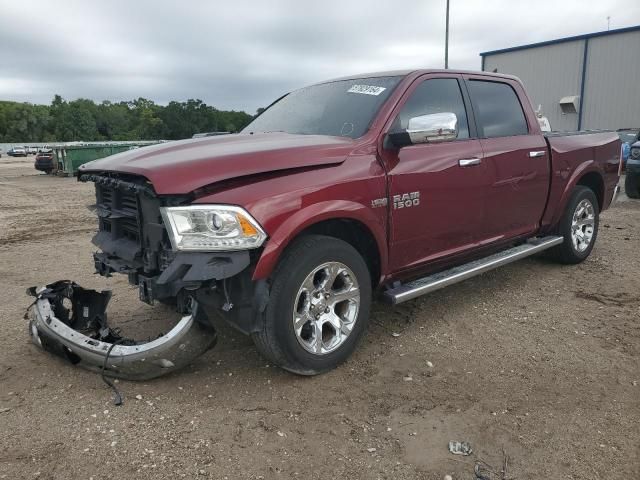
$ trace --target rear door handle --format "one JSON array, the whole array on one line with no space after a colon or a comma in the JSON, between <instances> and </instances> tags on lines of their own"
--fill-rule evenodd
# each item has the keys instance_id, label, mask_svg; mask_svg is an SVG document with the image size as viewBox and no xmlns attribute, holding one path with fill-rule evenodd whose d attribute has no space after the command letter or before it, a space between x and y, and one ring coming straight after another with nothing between
<instances>
[{"instance_id":1,"label":"rear door handle","mask_svg":"<svg viewBox=\"0 0 640 480\"><path fill-rule=\"evenodd\" d=\"M478 165L482 162L480 158L469 158L467 159L460 159L458 162L460 167L467 167L471 166Z\"/></svg>"},{"instance_id":2,"label":"rear door handle","mask_svg":"<svg viewBox=\"0 0 640 480\"><path fill-rule=\"evenodd\" d=\"M543 157L546 153L545 149L540 151L530 151L528 155L529 155L530 158Z\"/></svg>"}]
</instances>

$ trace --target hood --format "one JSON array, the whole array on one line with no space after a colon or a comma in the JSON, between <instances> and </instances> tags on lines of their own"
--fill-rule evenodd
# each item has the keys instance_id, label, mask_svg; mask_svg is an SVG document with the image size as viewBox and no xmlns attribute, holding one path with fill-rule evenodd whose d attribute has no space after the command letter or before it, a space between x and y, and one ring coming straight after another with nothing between
<instances>
[{"instance_id":1,"label":"hood","mask_svg":"<svg viewBox=\"0 0 640 480\"><path fill-rule=\"evenodd\" d=\"M342 163L354 146L353 139L341 137L271 133L267 134L237 134L169 142L128 151L80 165L79 174L90 172L105 171L142 175L149 180L158 194L185 194L220 181L251 175L290 169L329 165Z\"/></svg>"}]
</instances>

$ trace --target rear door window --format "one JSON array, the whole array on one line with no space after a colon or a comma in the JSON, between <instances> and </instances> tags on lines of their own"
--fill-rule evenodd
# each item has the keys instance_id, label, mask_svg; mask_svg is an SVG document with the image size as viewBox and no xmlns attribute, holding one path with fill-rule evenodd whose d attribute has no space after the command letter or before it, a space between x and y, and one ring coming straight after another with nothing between
<instances>
[{"instance_id":1,"label":"rear door window","mask_svg":"<svg viewBox=\"0 0 640 480\"><path fill-rule=\"evenodd\" d=\"M488 81L470 80L468 84L480 135L489 138L502 137L528 134L528 128L524 112L517 95L513 88L505 83Z\"/></svg>"}]
</instances>

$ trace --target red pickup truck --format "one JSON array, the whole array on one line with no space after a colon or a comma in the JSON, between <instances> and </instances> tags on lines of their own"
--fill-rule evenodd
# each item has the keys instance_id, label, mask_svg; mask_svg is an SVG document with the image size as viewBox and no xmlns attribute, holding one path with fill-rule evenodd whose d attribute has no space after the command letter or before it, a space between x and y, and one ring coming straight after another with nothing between
<instances>
[{"instance_id":1,"label":"red pickup truck","mask_svg":"<svg viewBox=\"0 0 640 480\"><path fill-rule=\"evenodd\" d=\"M216 319L221 317L252 338L260 352L273 363L298 374L313 375L333 368L348 357L367 328L371 301L375 294L394 305L544 250L561 263L576 264L589 257L597 237L600 212L608 208L616 196L621 165L621 145L616 132L543 133L519 79L505 75L447 70L422 70L359 75L312 85L279 98L239 134L178 141L123 153L80 166L79 180L95 182L99 228L92 242L100 249L93 257L99 274L126 273L143 301L171 303L185 316L171 331L150 343L124 341L105 326L106 293L86 291L74 284L55 285L33 292L38 298L31 328L34 341L91 368L103 368L112 376L148 379L179 367L212 345ZM65 296L74 300L74 315L65 314L60 301Z\"/></svg>"}]
</instances>

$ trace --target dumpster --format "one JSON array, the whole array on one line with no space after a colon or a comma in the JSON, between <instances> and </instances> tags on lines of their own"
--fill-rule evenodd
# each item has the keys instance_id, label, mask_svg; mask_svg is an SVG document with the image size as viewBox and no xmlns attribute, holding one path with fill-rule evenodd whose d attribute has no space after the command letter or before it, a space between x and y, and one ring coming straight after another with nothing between
<instances>
[{"instance_id":1,"label":"dumpster","mask_svg":"<svg viewBox=\"0 0 640 480\"><path fill-rule=\"evenodd\" d=\"M90 161L105 157L125 151L159 143L159 141L142 141L138 142L104 143L63 144L50 146L54 153L55 167L54 173L64 176L73 176L77 171L79 166Z\"/></svg>"}]
</instances>

